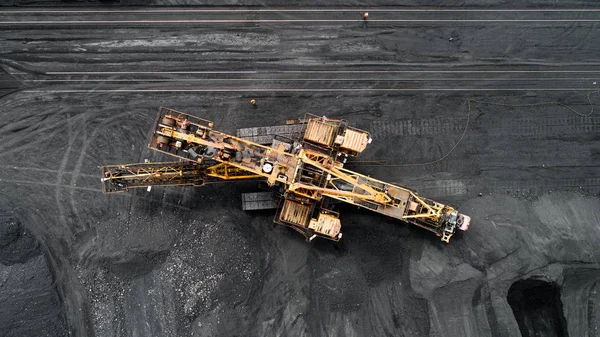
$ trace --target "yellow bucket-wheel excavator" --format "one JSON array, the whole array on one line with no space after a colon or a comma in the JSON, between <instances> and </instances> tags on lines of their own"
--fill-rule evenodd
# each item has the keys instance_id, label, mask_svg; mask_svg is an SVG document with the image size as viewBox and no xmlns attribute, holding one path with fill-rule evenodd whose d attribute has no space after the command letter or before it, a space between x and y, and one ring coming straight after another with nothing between
<instances>
[{"instance_id":1,"label":"yellow bucket-wheel excavator","mask_svg":"<svg viewBox=\"0 0 600 337\"><path fill-rule=\"evenodd\" d=\"M124 192L130 188L160 186L199 186L216 181L259 180L269 192L244 193L243 198L243 208L247 210L255 209L276 208L275 223L287 226L303 234L308 242L318 237L339 241L342 236L339 214L332 209L336 201L346 202L426 229L441 237L441 241L448 242L457 229L468 230L470 217L459 213L452 207L419 196L411 189L381 181L344 168L347 159L363 152L372 139L369 133L349 126L346 121L330 119L308 114L281 127L240 129L236 137L213 129L213 122L171 109L161 107L155 122L149 148L179 158L178 162L143 163L101 166L102 186L104 193Z\"/></svg>"}]
</instances>

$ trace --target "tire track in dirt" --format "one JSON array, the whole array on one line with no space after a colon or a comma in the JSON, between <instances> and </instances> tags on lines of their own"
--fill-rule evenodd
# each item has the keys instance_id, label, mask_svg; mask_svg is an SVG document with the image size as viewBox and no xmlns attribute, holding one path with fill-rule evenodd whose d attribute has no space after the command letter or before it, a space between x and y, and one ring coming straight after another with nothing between
<instances>
[{"instance_id":1,"label":"tire track in dirt","mask_svg":"<svg viewBox=\"0 0 600 337\"><path fill-rule=\"evenodd\" d=\"M488 135L496 137L527 137L533 139L544 139L555 138L556 136L569 135L569 136L588 133L596 133L600 132L600 116L579 117L581 116L549 116L509 118L503 119L493 126L487 128ZM472 128L478 129L483 127L484 123L478 122L474 122Z\"/></svg>"},{"instance_id":2,"label":"tire track in dirt","mask_svg":"<svg viewBox=\"0 0 600 337\"><path fill-rule=\"evenodd\" d=\"M422 185L418 190L419 192L423 191L423 195L435 197L456 196L461 196L467 194L467 186L469 186L467 181L457 180L438 180L434 181L427 181L420 184L415 184L411 183L411 186L415 185Z\"/></svg>"},{"instance_id":3,"label":"tire track in dirt","mask_svg":"<svg viewBox=\"0 0 600 337\"><path fill-rule=\"evenodd\" d=\"M87 119L88 114L87 112L80 114L82 127L77 129L82 130L82 142L83 144L76 163L71 175L70 184L72 186L76 186L80 176L81 172L81 166L83 163L83 156L85 155L87 147L89 144L88 140L87 127ZM82 225L86 222L82 218L75 200L75 190L71 189L69 193L69 198L71 207L77 220L76 223L83 227L79 230L87 230L88 228ZM89 94L83 100L85 105L92 105ZM106 109L100 109L97 113L101 113ZM97 128L91 133L93 134ZM113 77L111 76L109 79Z\"/></svg>"},{"instance_id":4,"label":"tire track in dirt","mask_svg":"<svg viewBox=\"0 0 600 337\"><path fill-rule=\"evenodd\" d=\"M16 170L15 175L19 172L26 171L43 172L48 173L55 174L59 171L55 169L47 169L35 167L22 167L16 166L0 165L0 172L4 173L8 170ZM97 175L87 174L80 174L81 177L95 178L99 177ZM70 171L63 171L62 174L65 175L69 175L74 174ZM11 176L10 174L7 176Z\"/></svg>"},{"instance_id":5,"label":"tire track in dirt","mask_svg":"<svg viewBox=\"0 0 600 337\"><path fill-rule=\"evenodd\" d=\"M19 139L18 143L24 143L24 145L19 146L6 150L6 146L0 148L0 158L5 157L16 152L20 152L40 143L45 142L53 138L62 131L59 127L60 120L54 122L57 123L48 127L40 128L30 133L25 137ZM55 129L51 133L43 137L36 137L37 135L53 129ZM36 140L28 141L35 136ZM27 142L23 142L24 139ZM7 145L10 146L11 144Z\"/></svg>"},{"instance_id":6,"label":"tire track in dirt","mask_svg":"<svg viewBox=\"0 0 600 337\"><path fill-rule=\"evenodd\" d=\"M92 143L97 133L101 131L111 123L115 123L119 118L127 116L131 113L129 112L124 112L116 115L112 115L94 127L94 128L88 137L82 142L78 157L76 162L72 171L71 180L71 185L76 184L79 177L84 160L85 155L88 148ZM74 194L71 192L70 197L73 205L74 203ZM87 226L79 228L79 230L84 230L88 229ZM85 225L82 221L78 226L83 226Z\"/></svg>"},{"instance_id":7,"label":"tire track in dirt","mask_svg":"<svg viewBox=\"0 0 600 337\"><path fill-rule=\"evenodd\" d=\"M476 183L482 179L456 179L425 181L421 179L410 179L403 182L404 184L413 187L421 195L429 197L442 197L463 196L468 194L475 195L482 192L486 193L503 194L507 193L528 196L536 196L554 191L569 190L577 190L595 194L600 192L600 177L583 177L579 178L532 179L514 180L483 178L486 183L479 186Z\"/></svg>"},{"instance_id":8,"label":"tire track in dirt","mask_svg":"<svg viewBox=\"0 0 600 337\"><path fill-rule=\"evenodd\" d=\"M53 109L46 111L42 111L38 114L34 114L27 116L10 115L10 111L18 111L18 108L26 103L30 103L31 99L18 99L16 102L5 98L3 100L11 103L1 104L2 110L6 112L3 118L6 123L0 127L0 134L4 135L1 137L10 139L1 141L0 152L0 156L22 149L23 147L14 148L15 145L22 143L26 146L29 144L36 143L47 139L47 137L36 137L40 134L56 127L62 120L61 114L64 110L63 108ZM27 132L26 137L8 137L16 132L20 133ZM38 139L31 142L27 141L23 142L23 140L28 140L34 137Z\"/></svg>"},{"instance_id":9,"label":"tire track in dirt","mask_svg":"<svg viewBox=\"0 0 600 337\"><path fill-rule=\"evenodd\" d=\"M465 117L433 117L435 118L417 119L409 119L378 121L373 121L368 129L374 138L387 138L397 136L412 136L435 135L453 132L461 132L465 125Z\"/></svg>"},{"instance_id":10,"label":"tire track in dirt","mask_svg":"<svg viewBox=\"0 0 600 337\"><path fill-rule=\"evenodd\" d=\"M65 214L65 210L61 201L61 188L63 177L63 172L67 165L73 146L74 142L76 138L76 134L74 134L72 123L72 119L70 115L67 111L67 108L63 108L63 110L59 115L66 114L67 116L66 120L67 128L67 134L68 138L67 143L67 147L63 154L63 156L57 171L56 177L55 200L60 224L65 227L65 231L73 233L70 227Z\"/></svg>"},{"instance_id":11,"label":"tire track in dirt","mask_svg":"<svg viewBox=\"0 0 600 337\"><path fill-rule=\"evenodd\" d=\"M600 191L600 177L587 177L585 178L574 178L532 179L523 179L518 181L514 180L497 180L490 183L490 189L496 192L513 192L531 194L540 194L552 191L558 191L568 189L573 189L586 190L595 194Z\"/></svg>"},{"instance_id":12,"label":"tire track in dirt","mask_svg":"<svg viewBox=\"0 0 600 337\"><path fill-rule=\"evenodd\" d=\"M480 131L485 127L489 136L533 137L538 140L558 135L572 135L584 133L600 133L600 116L581 117L577 116L540 116L538 117L521 117L509 119L502 119L498 124L491 126L484 122L475 120L470 123L472 129ZM399 136L430 136L463 131L465 124L465 117L436 117L435 118L374 121L368 129L374 138L378 139Z\"/></svg>"},{"instance_id":13,"label":"tire track in dirt","mask_svg":"<svg viewBox=\"0 0 600 337\"><path fill-rule=\"evenodd\" d=\"M79 224L83 224L84 222L79 211L75 201L75 189L71 189L69 192L69 200L74 216L76 219L75 223ZM82 121L81 122L82 127L77 129L82 131L78 133L77 137L81 132L83 141L87 140L87 113L82 113L81 116ZM80 176L80 172L72 172L69 185L71 186L75 186Z\"/></svg>"},{"instance_id":14,"label":"tire track in dirt","mask_svg":"<svg viewBox=\"0 0 600 337\"><path fill-rule=\"evenodd\" d=\"M69 186L69 185L53 183L41 181L32 181L13 179L0 179L0 183L24 184L31 185L40 185L54 187L58 188L71 189L85 191L95 192L102 193L102 190L98 188L98 189L86 187Z\"/></svg>"}]
</instances>

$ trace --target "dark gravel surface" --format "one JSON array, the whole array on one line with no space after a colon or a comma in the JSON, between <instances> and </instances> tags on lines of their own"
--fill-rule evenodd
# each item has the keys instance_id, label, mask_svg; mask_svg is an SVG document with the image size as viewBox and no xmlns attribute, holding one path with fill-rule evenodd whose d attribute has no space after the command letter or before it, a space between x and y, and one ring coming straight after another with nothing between
<instances>
[{"instance_id":1,"label":"dark gravel surface","mask_svg":"<svg viewBox=\"0 0 600 337\"><path fill-rule=\"evenodd\" d=\"M399 12L392 2L369 3L369 22L360 19L364 9L353 2L321 2L323 11L264 11L284 4L280 1L242 4L262 7L244 11L184 12L191 7L170 7L181 12L161 12L164 5L203 5L181 1L148 2L157 13L33 13L65 2L10 1L0 14L0 336L458 336L600 336L600 116L591 108L600 103L598 54L600 11L593 11L595 2L406 2L404 6L453 11ZM412 187L421 194L455 206L473 218L471 228L446 244L428 232L345 205L340 208L344 237L341 247L325 242L305 243L300 235L271 223L273 212L242 212L240 193L257 190L252 182L203 187L142 190L120 195L101 194L98 165L171 159L147 149L148 131L161 104L213 120L219 130L234 133L236 128L275 125L308 112L347 120L373 134L374 141L357 161L386 160L387 166L370 166L361 161L349 167L366 174ZM93 2L70 2L68 6L97 8ZM527 9L531 11L486 11L499 8ZM256 109L247 101L256 97Z\"/></svg>"}]
</instances>

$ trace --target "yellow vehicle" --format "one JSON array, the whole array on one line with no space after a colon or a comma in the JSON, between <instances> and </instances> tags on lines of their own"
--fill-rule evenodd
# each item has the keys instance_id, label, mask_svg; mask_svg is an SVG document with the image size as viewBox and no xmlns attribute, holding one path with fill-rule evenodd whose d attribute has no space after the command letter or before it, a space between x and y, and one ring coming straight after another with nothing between
<instances>
[{"instance_id":1,"label":"yellow vehicle","mask_svg":"<svg viewBox=\"0 0 600 337\"><path fill-rule=\"evenodd\" d=\"M350 127L346 121L308 115L298 120L299 137L284 137L275 135L269 145L259 143L215 130L213 122L171 109L161 107L154 125L149 148L183 160L169 163L143 163L105 166L101 167L103 191L109 193L125 191L129 188L157 186L201 186L207 182L218 180L232 180L255 179L263 181L278 194L279 200L274 222L290 227L303 234L308 241L318 237L339 241L342 236L339 215L330 206L334 200L351 204L401 220L428 230L441 237L442 241L448 242L457 229L468 230L470 217L459 213L454 208L419 196L410 189L378 180L344 168L347 158L360 154L371 142L372 138L368 132ZM257 209L261 206L245 207L245 209ZM270 208L274 203L263 200Z\"/></svg>"}]
</instances>

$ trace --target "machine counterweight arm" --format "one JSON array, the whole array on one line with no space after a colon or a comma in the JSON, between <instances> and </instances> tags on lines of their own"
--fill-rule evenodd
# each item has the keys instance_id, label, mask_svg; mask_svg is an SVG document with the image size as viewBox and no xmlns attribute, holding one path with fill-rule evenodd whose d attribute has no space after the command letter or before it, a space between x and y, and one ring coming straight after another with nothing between
<instances>
[{"instance_id":1,"label":"machine counterweight arm","mask_svg":"<svg viewBox=\"0 0 600 337\"><path fill-rule=\"evenodd\" d=\"M425 202L414 193L412 192L410 192L411 196L415 199L423 206L427 208L430 212L434 212L435 216L439 216L441 209L437 210L433 209L430 205Z\"/></svg>"},{"instance_id":2,"label":"machine counterweight arm","mask_svg":"<svg viewBox=\"0 0 600 337\"><path fill-rule=\"evenodd\" d=\"M441 208L437 209L434 208L430 205L424 201L416 194L410 190L406 188L402 188L402 189L407 191L412 197L424 207L428 209L432 214L435 217L439 216L442 210ZM338 168L340 169L335 169L341 172L343 174L349 175L364 176L360 174L349 170L344 168ZM369 177L368 179L379 182L379 183L383 184L388 185L388 183L372 178ZM411 217L424 217L421 215L417 216L408 216ZM363 188L362 186L359 187ZM430 215L427 216L431 216L431 213Z\"/></svg>"},{"instance_id":3,"label":"machine counterweight arm","mask_svg":"<svg viewBox=\"0 0 600 337\"><path fill-rule=\"evenodd\" d=\"M198 145L214 147L214 148L234 150L236 149L232 146L223 142L219 142L219 143L204 139L193 134L188 134L176 131L170 128L166 128L162 131L158 131L157 133L168 137L172 137L185 140L190 143L193 143Z\"/></svg>"},{"instance_id":4,"label":"machine counterweight arm","mask_svg":"<svg viewBox=\"0 0 600 337\"><path fill-rule=\"evenodd\" d=\"M339 170L335 167L327 168L322 164L313 160L309 159L304 152L301 152L299 156L303 162L307 163L319 168L335 177L340 179L354 186L357 186L368 193L369 193L369 196L361 194L350 192L351 196L355 196L362 199L375 201L379 203L388 203L392 201L391 198L384 193L377 191L371 187L363 184L358 184L358 182L348 174ZM323 193L324 192L332 191L330 194L339 195L343 195L334 193L339 191L332 189L324 189ZM304 188L313 189L311 190L322 191L314 187L306 185L308 186Z\"/></svg>"},{"instance_id":5,"label":"machine counterweight arm","mask_svg":"<svg viewBox=\"0 0 600 337\"><path fill-rule=\"evenodd\" d=\"M381 197L382 193L380 193L373 195L368 195L351 192L347 191L335 190L336 189L318 187L300 183L295 183L290 185L288 189L291 191L294 191L300 188L305 189L321 192L326 195L331 195L349 197L354 197L365 200L373 201L379 203L385 203L385 199Z\"/></svg>"}]
</instances>

